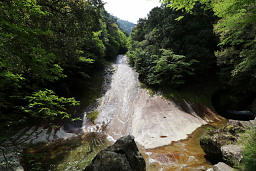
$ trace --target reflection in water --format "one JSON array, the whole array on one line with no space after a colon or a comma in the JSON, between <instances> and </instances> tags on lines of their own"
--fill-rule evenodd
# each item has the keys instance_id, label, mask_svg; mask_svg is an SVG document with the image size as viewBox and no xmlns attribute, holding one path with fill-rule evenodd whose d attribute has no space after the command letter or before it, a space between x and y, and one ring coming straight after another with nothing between
<instances>
[{"instance_id":1,"label":"reflection in water","mask_svg":"<svg viewBox=\"0 0 256 171\"><path fill-rule=\"evenodd\" d=\"M201 149L200 144L200 137L208 130L206 129L210 126L203 126L190 135L188 139L179 141L178 142L174 142L170 145L165 146L149 150L143 150L143 153L142 151L144 157L147 161L147 170L153 171L156 170L160 170L161 168L165 171L170 170L188 170L186 171L195 170L206 170L212 166L210 163L208 163L204 157L205 155L204 151Z\"/></svg>"},{"instance_id":2,"label":"reflection in water","mask_svg":"<svg viewBox=\"0 0 256 171\"><path fill-rule=\"evenodd\" d=\"M22 161L23 165L25 169L29 171L38 169L39 170L62 171L82 171L91 161L96 155L99 152L108 146L110 142L107 142L105 134L93 133L89 134L70 139L49 144L39 145L26 149Z\"/></svg>"},{"instance_id":3,"label":"reflection in water","mask_svg":"<svg viewBox=\"0 0 256 171\"><path fill-rule=\"evenodd\" d=\"M223 120L216 122L210 124L212 125L205 125L199 128L191 134L189 136L187 139L174 142L169 145L153 149L149 149L147 150L142 147L139 148L143 156L146 161L148 171L164 171L183 170L181 171L207 170L208 168L212 168L212 164L208 162L205 158L205 154L203 150L200 145L200 137L206 134L209 129L222 127L227 122L224 118Z\"/></svg>"}]
</instances>

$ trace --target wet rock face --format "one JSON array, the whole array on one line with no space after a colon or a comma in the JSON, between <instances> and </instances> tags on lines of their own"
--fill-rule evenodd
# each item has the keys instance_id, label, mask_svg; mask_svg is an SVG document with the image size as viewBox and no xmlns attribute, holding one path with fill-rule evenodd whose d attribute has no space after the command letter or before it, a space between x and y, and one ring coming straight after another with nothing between
<instances>
[{"instance_id":1,"label":"wet rock face","mask_svg":"<svg viewBox=\"0 0 256 171\"><path fill-rule=\"evenodd\" d=\"M211 162L216 163L220 161L222 161L231 166L238 166L240 163L242 159L242 151L241 147L237 143L241 135L241 133L243 133L250 127L250 123L241 122L237 121L230 121L225 127L218 129L209 131L208 134L200 139L200 144L201 146L205 152L207 157Z\"/></svg>"},{"instance_id":2,"label":"wet rock face","mask_svg":"<svg viewBox=\"0 0 256 171\"><path fill-rule=\"evenodd\" d=\"M216 171L233 171L233 168L232 168L224 163L221 162L219 163L215 165L214 164L213 170Z\"/></svg>"},{"instance_id":3,"label":"wet rock face","mask_svg":"<svg viewBox=\"0 0 256 171\"><path fill-rule=\"evenodd\" d=\"M134 137L129 135L130 136L123 137L117 140L117 142L112 146L111 146L97 154L97 155L93 160L91 164L84 170L87 171L144 171L146 170L146 166L145 161L142 156L139 152L135 142Z\"/></svg>"}]
</instances>

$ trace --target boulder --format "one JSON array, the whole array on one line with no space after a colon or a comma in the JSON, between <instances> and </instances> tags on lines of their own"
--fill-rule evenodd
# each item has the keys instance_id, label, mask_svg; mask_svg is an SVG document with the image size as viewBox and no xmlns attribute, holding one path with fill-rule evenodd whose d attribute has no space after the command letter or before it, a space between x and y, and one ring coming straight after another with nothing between
<instances>
[{"instance_id":1,"label":"boulder","mask_svg":"<svg viewBox=\"0 0 256 171\"><path fill-rule=\"evenodd\" d=\"M241 146L237 145L228 144L230 145L225 145L221 147L222 157L223 155L223 161L224 161L228 164L232 166L236 165L237 164L241 163L242 158L243 158L242 154L242 150Z\"/></svg>"},{"instance_id":2,"label":"boulder","mask_svg":"<svg viewBox=\"0 0 256 171\"><path fill-rule=\"evenodd\" d=\"M206 154L206 156L211 162L216 163L222 161L223 161L231 166L238 166L240 163L242 159L242 152L241 148L237 143L242 133L244 133L249 127L246 123L242 123L238 121L230 121L225 127L218 129L208 131L208 133L200 139L200 144Z\"/></svg>"},{"instance_id":3,"label":"boulder","mask_svg":"<svg viewBox=\"0 0 256 171\"><path fill-rule=\"evenodd\" d=\"M213 170L216 171L233 171L233 168L232 168L226 164L222 162L217 163L219 164L214 165Z\"/></svg>"},{"instance_id":4,"label":"boulder","mask_svg":"<svg viewBox=\"0 0 256 171\"><path fill-rule=\"evenodd\" d=\"M102 151L96 155L91 164L87 167L86 167L85 171L144 171L146 170L146 166L145 161L142 156L139 152L135 142L134 137L129 135L130 136L123 137L117 140L115 144Z\"/></svg>"}]
</instances>

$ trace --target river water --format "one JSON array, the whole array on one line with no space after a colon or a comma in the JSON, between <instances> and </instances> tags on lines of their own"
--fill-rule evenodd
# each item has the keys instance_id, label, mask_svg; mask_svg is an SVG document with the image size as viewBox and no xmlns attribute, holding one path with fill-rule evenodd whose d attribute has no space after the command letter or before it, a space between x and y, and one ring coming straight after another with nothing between
<instances>
[{"instance_id":1,"label":"river water","mask_svg":"<svg viewBox=\"0 0 256 171\"><path fill-rule=\"evenodd\" d=\"M210 166L204 158L204 153L199 144L199 137L205 133L207 127L201 127L211 122L222 120L218 116L213 114L207 118L202 118L197 115L188 103L189 113L184 112L181 108L172 101L164 99L161 95L152 95L145 89L141 88L138 79L138 75L127 63L127 57L124 55L118 55L116 64L113 65L115 72L112 76L112 81L109 89L102 98L100 104L97 109L99 113L98 117L95 122L99 126L107 123L107 131L108 139L114 141L123 136L130 134L134 136L136 142L147 161L147 170L174 169L179 169L190 166L195 169L202 169ZM86 125L86 116L85 118L84 131L93 130L91 126ZM183 139L187 139L189 134L192 134L188 140Z\"/></svg>"},{"instance_id":2,"label":"river water","mask_svg":"<svg viewBox=\"0 0 256 171\"><path fill-rule=\"evenodd\" d=\"M113 64L114 72L111 78L111 84L106 92L99 101L99 105L96 109L99 113L94 125L87 119L85 114L82 129L85 135L75 140L63 142L53 145L46 145L36 149L27 149L27 154L39 154L45 157L37 159L41 161L46 161L46 165L54 166L49 170L82 170L98 152L119 138L126 135L133 135L137 144L147 163L147 170L151 171L160 170L205 170L211 166L204 157L204 153L199 144L199 139L206 131L209 123L221 123L223 120L218 116L213 113L207 117L199 117L193 110L191 106L187 103L188 112L184 112L180 106L169 100L165 99L160 95L151 95L148 90L141 88L138 78L138 74L127 64L127 57L124 55L119 55L115 64ZM106 137L101 134L103 127ZM77 156L79 156L83 159L77 159ZM57 161L52 164L51 161Z\"/></svg>"}]
</instances>

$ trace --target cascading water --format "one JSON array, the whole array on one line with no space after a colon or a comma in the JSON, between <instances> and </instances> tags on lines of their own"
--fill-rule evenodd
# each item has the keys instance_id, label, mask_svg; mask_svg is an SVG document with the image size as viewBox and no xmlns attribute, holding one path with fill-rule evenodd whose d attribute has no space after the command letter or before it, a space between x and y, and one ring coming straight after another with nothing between
<instances>
[{"instance_id":1,"label":"cascading water","mask_svg":"<svg viewBox=\"0 0 256 171\"><path fill-rule=\"evenodd\" d=\"M56 139L76 136L74 138L37 148L27 149L27 154L32 154L36 157L38 153L39 158L35 158L35 161L41 162L42 161L47 162L43 166L52 166L46 170L60 171L65 170L82 171L99 151L104 148L109 144L105 135L101 133L104 130L109 140L114 141L123 136L130 134L135 136L135 140L147 163L147 170L151 171L166 170L180 170L185 168L188 170L205 170L210 167L204 157L204 153L200 147L199 138L206 129L204 128L196 129L208 122L219 119L217 115L212 114L209 118L202 118L197 115L189 104L185 102L189 113L184 112L173 102L165 99L159 95L152 96L148 91L140 87L137 74L127 63L126 55L118 55L116 63L112 65L113 69L110 69L110 73L115 72L105 77L106 90L103 96L99 101L99 104L96 110L99 112L98 116L94 124L86 118L86 113L83 121L83 135L78 136L72 133L67 133L62 129L56 133L53 130L54 136L40 133L35 140L37 142L42 139L54 141ZM185 138L194 131L188 140L181 140ZM31 166L28 162L26 166ZM109 79L111 75L111 82Z\"/></svg>"},{"instance_id":2,"label":"cascading water","mask_svg":"<svg viewBox=\"0 0 256 171\"><path fill-rule=\"evenodd\" d=\"M159 95L151 96L146 89L140 88L137 74L127 63L127 59L125 55L118 55L117 61L114 65L116 71L112 76L111 87L102 98L98 108L99 114L95 122L99 125L103 123L108 123L107 134L115 139L115 140L123 136L130 134L134 135L136 142L145 148L150 149L170 144L172 142L187 138L187 135L190 134L199 127L207 123L206 121L194 114L190 114L183 111L173 102L165 99ZM91 128L87 125L84 125L84 129ZM85 120L84 123L88 123Z\"/></svg>"}]
</instances>

